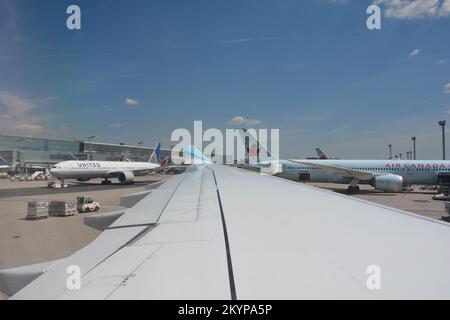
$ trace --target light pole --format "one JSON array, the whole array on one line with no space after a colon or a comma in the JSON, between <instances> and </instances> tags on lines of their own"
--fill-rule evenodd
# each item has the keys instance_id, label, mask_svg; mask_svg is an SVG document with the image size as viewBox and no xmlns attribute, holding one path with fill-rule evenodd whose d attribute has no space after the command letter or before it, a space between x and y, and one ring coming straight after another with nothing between
<instances>
[{"instance_id":1,"label":"light pole","mask_svg":"<svg viewBox=\"0 0 450 320\"><path fill-rule=\"evenodd\" d=\"M389 159L392 159L392 144L390 144L388 145L389 149Z\"/></svg>"},{"instance_id":2,"label":"light pole","mask_svg":"<svg viewBox=\"0 0 450 320\"><path fill-rule=\"evenodd\" d=\"M416 160L416 137L414 136L415 137L411 137L411 138L413 142L413 155L412 160Z\"/></svg>"},{"instance_id":3,"label":"light pole","mask_svg":"<svg viewBox=\"0 0 450 320\"><path fill-rule=\"evenodd\" d=\"M446 121L444 120L438 122L439 126L441 126L442 130L442 146L443 156L443 160L447 159L446 158L445 151L445 129Z\"/></svg>"}]
</instances>

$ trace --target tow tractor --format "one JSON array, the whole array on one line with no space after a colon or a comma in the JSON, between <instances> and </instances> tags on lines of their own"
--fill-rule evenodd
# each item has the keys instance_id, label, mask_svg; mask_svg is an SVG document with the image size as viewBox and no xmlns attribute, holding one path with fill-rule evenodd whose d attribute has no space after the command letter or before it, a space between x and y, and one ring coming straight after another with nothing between
<instances>
[{"instance_id":1,"label":"tow tractor","mask_svg":"<svg viewBox=\"0 0 450 320\"><path fill-rule=\"evenodd\" d=\"M100 208L100 204L92 199L90 196L80 196L78 197L77 198L77 209L79 213L87 212L91 212L98 211Z\"/></svg>"}]
</instances>

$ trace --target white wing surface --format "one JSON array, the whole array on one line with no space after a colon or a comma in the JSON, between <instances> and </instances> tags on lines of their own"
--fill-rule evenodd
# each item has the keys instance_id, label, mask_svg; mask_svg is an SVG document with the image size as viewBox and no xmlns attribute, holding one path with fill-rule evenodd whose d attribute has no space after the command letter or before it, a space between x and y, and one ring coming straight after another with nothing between
<instances>
[{"instance_id":1,"label":"white wing surface","mask_svg":"<svg viewBox=\"0 0 450 320\"><path fill-rule=\"evenodd\" d=\"M207 165L172 178L126 212L92 243L75 254L57 262L30 284L14 295L12 299L317 299L435 299L450 299L450 250L450 229L447 224L408 213L277 178L226 166ZM81 274L81 290L70 290L67 286L67 266L80 266Z\"/></svg>"}]
</instances>

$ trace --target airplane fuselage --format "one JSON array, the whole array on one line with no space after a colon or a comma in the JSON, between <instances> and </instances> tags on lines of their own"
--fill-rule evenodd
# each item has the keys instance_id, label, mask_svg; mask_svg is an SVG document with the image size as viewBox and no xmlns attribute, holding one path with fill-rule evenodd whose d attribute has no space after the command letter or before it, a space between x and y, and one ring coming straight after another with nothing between
<instances>
[{"instance_id":1,"label":"airplane fuselage","mask_svg":"<svg viewBox=\"0 0 450 320\"><path fill-rule=\"evenodd\" d=\"M51 170L53 176L60 179L82 179L105 178L111 178L116 177L118 173L130 172L134 175L138 175L146 172L147 171L149 172L159 167L159 164L147 162L137 162L103 161L67 161L56 164Z\"/></svg>"}]
</instances>

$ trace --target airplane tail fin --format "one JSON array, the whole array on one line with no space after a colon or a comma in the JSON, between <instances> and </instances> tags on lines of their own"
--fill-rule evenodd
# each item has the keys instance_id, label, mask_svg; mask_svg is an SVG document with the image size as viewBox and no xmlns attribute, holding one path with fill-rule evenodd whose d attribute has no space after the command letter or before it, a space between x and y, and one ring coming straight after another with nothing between
<instances>
[{"instance_id":1,"label":"airplane tail fin","mask_svg":"<svg viewBox=\"0 0 450 320\"><path fill-rule=\"evenodd\" d=\"M324 154L320 148L315 148L317 154L319 158L319 159L323 159L324 160L329 159L327 155L325 153Z\"/></svg>"},{"instance_id":2,"label":"airplane tail fin","mask_svg":"<svg viewBox=\"0 0 450 320\"><path fill-rule=\"evenodd\" d=\"M170 157L168 156L163 160L162 160L161 164L161 168L167 168L169 165L169 161Z\"/></svg>"},{"instance_id":3,"label":"airplane tail fin","mask_svg":"<svg viewBox=\"0 0 450 320\"><path fill-rule=\"evenodd\" d=\"M155 148L151 156L150 157L149 162L152 163L158 164L160 159L160 151L161 143L158 143Z\"/></svg>"},{"instance_id":4,"label":"airplane tail fin","mask_svg":"<svg viewBox=\"0 0 450 320\"><path fill-rule=\"evenodd\" d=\"M253 135L251 131L243 128L240 128L242 134L241 138L243 142L246 146L246 152L249 157L253 157L257 159L257 164L266 164L279 159L274 156L265 143L257 138L257 137ZM245 135L249 135L247 136L251 138L247 145Z\"/></svg>"}]
</instances>

